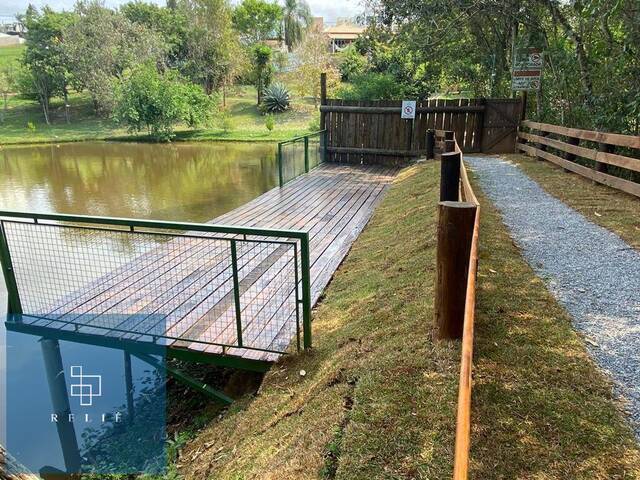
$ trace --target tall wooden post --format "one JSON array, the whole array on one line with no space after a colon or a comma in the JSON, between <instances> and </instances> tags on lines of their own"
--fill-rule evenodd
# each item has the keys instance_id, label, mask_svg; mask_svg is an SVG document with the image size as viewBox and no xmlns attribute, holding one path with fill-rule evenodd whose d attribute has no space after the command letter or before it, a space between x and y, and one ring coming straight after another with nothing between
<instances>
[{"instance_id":1,"label":"tall wooden post","mask_svg":"<svg viewBox=\"0 0 640 480\"><path fill-rule=\"evenodd\" d=\"M464 324L465 302L470 253L477 207L471 203L451 201L443 201L438 204L437 260L436 271L435 319L433 333L433 339L458 339L462 338Z\"/></svg>"},{"instance_id":2,"label":"tall wooden post","mask_svg":"<svg viewBox=\"0 0 640 480\"><path fill-rule=\"evenodd\" d=\"M440 196L440 201L459 201L460 169L461 160L459 152L450 152L441 154L441 161Z\"/></svg>"},{"instance_id":3,"label":"tall wooden post","mask_svg":"<svg viewBox=\"0 0 640 480\"><path fill-rule=\"evenodd\" d=\"M323 111L322 106L327 106L327 78L326 73L322 72L320 76L320 103L321 107L320 112L320 130L326 129L326 112Z\"/></svg>"}]
</instances>

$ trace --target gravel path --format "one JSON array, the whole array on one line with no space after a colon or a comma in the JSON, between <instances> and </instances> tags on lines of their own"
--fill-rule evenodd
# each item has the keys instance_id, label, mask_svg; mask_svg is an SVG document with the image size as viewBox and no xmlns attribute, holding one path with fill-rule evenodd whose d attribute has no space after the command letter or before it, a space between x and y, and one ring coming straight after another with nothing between
<instances>
[{"instance_id":1,"label":"gravel path","mask_svg":"<svg viewBox=\"0 0 640 480\"><path fill-rule=\"evenodd\" d=\"M515 165L502 159L485 157L464 157L476 174L483 190L502 213L504 221L529 264L546 283L551 292L572 316L574 325L586 338L588 350L599 365L615 382L617 394L628 402L629 419L640 441L640 254L615 234L589 221L582 215L547 193Z\"/></svg>"}]
</instances>

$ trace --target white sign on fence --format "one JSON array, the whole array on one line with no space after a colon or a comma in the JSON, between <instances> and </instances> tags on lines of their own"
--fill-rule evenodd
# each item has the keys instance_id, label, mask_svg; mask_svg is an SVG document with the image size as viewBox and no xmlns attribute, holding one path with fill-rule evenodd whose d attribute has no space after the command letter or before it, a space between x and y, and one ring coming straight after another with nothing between
<instances>
[{"instance_id":1,"label":"white sign on fence","mask_svg":"<svg viewBox=\"0 0 640 480\"><path fill-rule=\"evenodd\" d=\"M401 119L415 119L416 111L416 101L403 100L402 104L402 108Z\"/></svg>"}]
</instances>

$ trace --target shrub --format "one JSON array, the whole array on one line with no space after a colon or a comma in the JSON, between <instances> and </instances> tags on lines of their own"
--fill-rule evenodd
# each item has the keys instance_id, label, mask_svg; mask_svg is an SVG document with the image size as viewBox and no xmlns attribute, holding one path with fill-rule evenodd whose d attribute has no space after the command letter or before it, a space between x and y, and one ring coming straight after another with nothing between
<instances>
[{"instance_id":1,"label":"shrub","mask_svg":"<svg viewBox=\"0 0 640 480\"><path fill-rule=\"evenodd\" d=\"M214 108L212 98L208 97L200 87L186 81L174 72L159 73L154 64L147 64L136 68L127 75L117 88L115 118L121 123L128 125L129 130L139 132L146 128L152 138L159 141L169 141L174 135L173 130L176 124L184 122L192 128L208 120Z\"/></svg>"},{"instance_id":2,"label":"shrub","mask_svg":"<svg viewBox=\"0 0 640 480\"><path fill-rule=\"evenodd\" d=\"M339 63L339 68L343 81L348 82L353 80L358 76L364 74L367 66L367 59L357 51L354 45L350 45L338 55Z\"/></svg>"},{"instance_id":3,"label":"shrub","mask_svg":"<svg viewBox=\"0 0 640 480\"><path fill-rule=\"evenodd\" d=\"M266 115L265 121L265 125L266 127L270 132L274 130L275 126L275 119L274 115L270 113Z\"/></svg>"},{"instance_id":4,"label":"shrub","mask_svg":"<svg viewBox=\"0 0 640 480\"><path fill-rule=\"evenodd\" d=\"M31 132L35 132L36 130L36 126L32 121L28 121L26 126L29 131Z\"/></svg>"},{"instance_id":5,"label":"shrub","mask_svg":"<svg viewBox=\"0 0 640 480\"><path fill-rule=\"evenodd\" d=\"M287 88L282 83L274 83L265 89L262 100L262 105L265 112L272 113L278 113L287 110L290 106L290 94Z\"/></svg>"},{"instance_id":6,"label":"shrub","mask_svg":"<svg viewBox=\"0 0 640 480\"><path fill-rule=\"evenodd\" d=\"M223 110L219 116L220 127L226 134L234 129L235 125L232 117L228 110Z\"/></svg>"},{"instance_id":7,"label":"shrub","mask_svg":"<svg viewBox=\"0 0 640 480\"><path fill-rule=\"evenodd\" d=\"M355 76L351 84L342 87L338 93L338 97L348 100L373 100L396 99L402 99L405 94L404 87L396 79L393 75L386 73L375 73L371 72Z\"/></svg>"}]
</instances>

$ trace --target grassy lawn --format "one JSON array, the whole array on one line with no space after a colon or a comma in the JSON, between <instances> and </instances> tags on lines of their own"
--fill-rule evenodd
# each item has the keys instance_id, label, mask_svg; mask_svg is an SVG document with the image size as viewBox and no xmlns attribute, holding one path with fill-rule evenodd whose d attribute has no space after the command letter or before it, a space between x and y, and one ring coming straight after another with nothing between
<instances>
[{"instance_id":1,"label":"grassy lawn","mask_svg":"<svg viewBox=\"0 0 640 480\"><path fill-rule=\"evenodd\" d=\"M21 56L25 48L25 45L18 45L14 46L4 46L0 47L0 69L1 69L12 64L16 64Z\"/></svg>"},{"instance_id":2,"label":"grassy lawn","mask_svg":"<svg viewBox=\"0 0 640 480\"><path fill-rule=\"evenodd\" d=\"M591 221L616 233L633 247L640 249L640 199L606 186L594 183L590 180L573 173L567 173L560 167L545 161L538 161L534 158L523 155L513 154L505 157L517 164L528 175L537 182L549 193L581 213Z\"/></svg>"},{"instance_id":3,"label":"grassy lawn","mask_svg":"<svg viewBox=\"0 0 640 480\"><path fill-rule=\"evenodd\" d=\"M186 478L336 479L410 478L443 479L451 476L459 361L459 343L432 343L429 333L433 315L436 209L438 193L438 164L428 163L403 171L334 278L314 316L314 350L285 359L268 373L257 395L242 397L225 415L204 427L187 445L178 463ZM472 478L584 479L637 478L640 473L640 452L612 397L608 383L587 356L580 336L572 329L568 317L523 260L510 239L496 211L481 194L483 206L473 421Z\"/></svg>"},{"instance_id":4,"label":"grassy lawn","mask_svg":"<svg viewBox=\"0 0 640 480\"><path fill-rule=\"evenodd\" d=\"M52 125L46 125L39 107L35 102L13 96L9 98L8 113L4 123L0 125L0 145L7 145L11 144L113 139L118 140L145 140L145 135L134 135L110 120L96 117L93 111L90 99L87 94L72 94L70 98L70 123L66 123L63 101L56 99L52 102ZM215 119L209 127L198 130L188 130L183 127L177 128L177 140L279 141L303 134L309 129L309 125L314 116L315 108L311 102L306 99L293 99L291 109L284 113L276 115L276 124L274 130L270 132L265 125L265 117L257 111L255 87L239 87L232 90L227 98L227 108L230 120L224 125L220 118ZM29 123L33 124L33 129L28 127Z\"/></svg>"}]
</instances>

